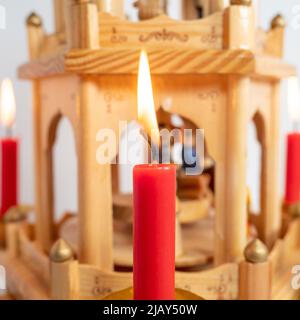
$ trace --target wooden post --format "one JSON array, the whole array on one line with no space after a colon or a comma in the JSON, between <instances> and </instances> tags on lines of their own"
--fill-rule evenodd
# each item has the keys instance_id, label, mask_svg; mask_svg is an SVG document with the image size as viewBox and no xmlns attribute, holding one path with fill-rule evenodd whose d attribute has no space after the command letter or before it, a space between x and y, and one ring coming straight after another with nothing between
<instances>
[{"instance_id":1,"label":"wooden post","mask_svg":"<svg viewBox=\"0 0 300 320\"><path fill-rule=\"evenodd\" d=\"M48 222L46 215L47 213L43 212L43 202L42 204L43 194L42 187L44 183L42 173L42 152L40 136L40 127L41 117L39 89L39 81L35 80L33 83L33 103L34 109L33 113L34 121L34 147L36 172L38 172L35 177L36 203L36 237L38 243L43 250L48 251L52 243L52 229ZM27 24L29 43L29 50L30 58L34 60L39 58L40 51L44 38L41 18L34 13L32 13L27 19Z\"/></svg>"},{"instance_id":2,"label":"wooden post","mask_svg":"<svg viewBox=\"0 0 300 320\"><path fill-rule=\"evenodd\" d=\"M53 173L53 168L52 149L53 145L48 140L48 144L45 149L40 149L40 174L41 174L39 183L41 190L39 191L41 196L40 211L40 217L38 221L40 225L40 233L36 233L40 238L41 236L42 246L45 252L49 252L53 243L55 239L54 216L54 206Z\"/></svg>"},{"instance_id":3,"label":"wooden post","mask_svg":"<svg viewBox=\"0 0 300 320\"><path fill-rule=\"evenodd\" d=\"M54 0L54 6L55 24L55 30L57 34L65 32L65 1L63 0Z\"/></svg>"},{"instance_id":4,"label":"wooden post","mask_svg":"<svg viewBox=\"0 0 300 320\"><path fill-rule=\"evenodd\" d=\"M242 256L247 240L247 203L246 166L247 134L245 129L247 126L247 116L250 82L248 78L244 77L228 76L227 132L226 169L224 186L225 190L225 210L219 212L216 217L216 254L215 259L217 265L227 262L238 261ZM222 217L222 213L226 216Z\"/></svg>"},{"instance_id":5,"label":"wooden post","mask_svg":"<svg viewBox=\"0 0 300 320\"><path fill-rule=\"evenodd\" d=\"M35 212L36 226L36 239L40 247L44 250L49 249L48 245L51 237L47 229L46 231L43 222L42 188L41 159L42 148L41 145L41 132L40 128L41 124L41 109L40 90L39 81L34 81L32 90L33 94L33 115L34 133L33 137L34 141L34 151L35 159L34 163L35 167L35 186L36 208Z\"/></svg>"},{"instance_id":6,"label":"wooden post","mask_svg":"<svg viewBox=\"0 0 300 320\"><path fill-rule=\"evenodd\" d=\"M24 212L20 211L17 207L12 207L5 216L4 220L5 224L5 238L6 248L8 255L12 258L16 258L18 257L20 253L19 240L19 231L20 227L24 224L26 220L26 216Z\"/></svg>"},{"instance_id":7,"label":"wooden post","mask_svg":"<svg viewBox=\"0 0 300 320\"><path fill-rule=\"evenodd\" d=\"M242 257L243 251L246 245L247 235L247 202L246 169L247 134L246 131L249 106L250 90L250 78L240 76L228 75L227 126L226 171L224 204L223 205L225 209L218 212L216 218L215 263L218 265L226 262L239 261ZM224 26L225 30L224 37L224 45L226 49L248 48L252 48L254 36L253 21L252 8L244 5L233 5L226 9L225 13Z\"/></svg>"},{"instance_id":8,"label":"wooden post","mask_svg":"<svg viewBox=\"0 0 300 320\"><path fill-rule=\"evenodd\" d=\"M271 264L268 260L268 250L262 242L258 240L252 240L246 248L244 253L245 261L242 261L239 265L239 300L269 300L271 297Z\"/></svg>"},{"instance_id":9,"label":"wooden post","mask_svg":"<svg viewBox=\"0 0 300 320\"><path fill-rule=\"evenodd\" d=\"M79 169L79 259L81 263L86 263L95 265L101 268L101 270L113 271L113 244L112 235L113 231L112 200L111 168L110 164L98 164L96 158L96 153L98 145L96 139L97 132L102 128L107 128L107 116L105 108L96 104L95 101L99 100L99 88L95 79L87 77L82 79L81 90L81 107L80 112L81 116L79 130L79 156L78 161Z\"/></svg>"},{"instance_id":10,"label":"wooden post","mask_svg":"<svg viewBox=\"0 0 300 320\"><path fill-rule=\"evenodd\" d=\"M79 298L79 270L78 261L74 259L74 255L72 250L68 244L64 240L60 239L53 246L51 250L50 256L51 264L51 299L56 300L74 300Z\"/></svg>"},{"instance_id":11,"label":"wooden post","mask_svg":"<svg viewBox=\"0 0 300 320\"><path fill-rule=\"evenodd\" d=\"M42 21L40 17L34 13L31 13L27 19L26 21L28 33L29 52L30 58L30 59L35 60L33 59L38 59L41 46L43 42L44 38L44 34L43 30Z\"/></svg>"},{"instance_id":12,"label":"wooden post","mask_svg":"<svg viewBox=\"0 0 300 320\"><path fill-rule=\"evenodd\" d=\"M259 231L262 239L269 249L271 249L278 237L281 229L282 221L281 203L280 199L279 182L279 117L280 109L279 111L280 95L280 82L274 82L272 90L272 111L270 114L268 130L266 133L266 141L263 146L264 152L262 167L262 213L260 217L260 225L261 229Z\"/></svg>"},{"instance_id":13,"label":"wooden post","mask_svg":"<svg viewBox=\"0 0 300 320\"><path fill-rule=\"evenodd\" d=\"M186 20L194 20L200 18L199 13L200 15L200 11L203 17L209 15L210 7L210 1L212 0L196 0L198 1L192 0L184 0L186 1L182 1L182 18Z\"/></svg>"},{"instance_id":14,"label":"wooden post","mask_svg":"<svg viewBox=\"0 0 300 320\"><path fill-rule=\"evenodd\" d=\"M139 15L139 19L141 20L145 20L150 19L163 14L166 14L167 10L167 4L166 0L137 0L134 5L138 8Z\"/></svg>"},{"instance_id":15,"label":"wooden post","mask_svg":"<svg viewBox=\"0 0 300 320\"><path fill-rule=\"evenodd\" d=\"M69 44L71 48L82 49L94 49L99 48L99 23L97 7L96 3L91 0L73 0L73 4L71 1L71 13L70 20L68 23L68 27L72 29L67 32L70 36L71 34L70 44Z\"/></svg>"},{"instance_id":16,"label":"wooden post","mask_svg":"<svg viewBox=\"0 0 300 320\"><path fill-rule=\"evenodd\" d=\"M221 11L228 7L230 3L230 0L213 0L211 1L210 12L211 14L216 12Z\"/></svg>"},{"instance_id":17,"label":"wooden post","mask_svg":"<svg viewBox=\"0 0 300 320\"><path fill-rule=\"evenodd\" d=\"M271 22L271 28L270 32L274 33L273 34L274 41L272 41L272 46L273 52L277 57L282 58L284 54L284 45L285 29L286 23L282 15L279 14L274 17Z\"/></svg>"},{"instance_id":18,"label":"wooden post","mask_svg":"<svg viewBox=\"0 0 300 320\"><path fill-rule=\"evenodd\" d=\"M119 17L124 18L125 16L124 0L97 0L98 11L107 12L111 13L111 14Z\"/></svg>"},{"instance_id":19,"label":"wooden post","mask_svg":"<svg viewBox=\"0 0 300 320\"><path fill-rule=\"evenodd\" d=\"M251 5L252 1L250 0L231 0L231 5L225 10L224 23L224 49L253 49L255 42L255 27L254 10Z\"/></svg>"},{"instance_id":20,"label":"wooden post","mask_svg":"<svg viewBox=\"0 0 300 320\"><path fill-rule=\"evenodd\" d=\"M97 148L96 135L101 128L107 127L105 109L95 103L99 98L99 89L96 81L91 77L83 77L81 81L80 104L80 118L78 131L79 141L79 155L78 159L79 173L79 242L78 246L79 256L79 261L97 266L104 270L113 271L112 210L112 200L111 171L110 164L104 165L97 164L96 159L96 152ZM69 25L72 29L71 47L78 49L95 49L99 48L99 35L97 5L91 1L87 1L81 0L72 5L72 24Z\"/></svg>"}]
</instances>

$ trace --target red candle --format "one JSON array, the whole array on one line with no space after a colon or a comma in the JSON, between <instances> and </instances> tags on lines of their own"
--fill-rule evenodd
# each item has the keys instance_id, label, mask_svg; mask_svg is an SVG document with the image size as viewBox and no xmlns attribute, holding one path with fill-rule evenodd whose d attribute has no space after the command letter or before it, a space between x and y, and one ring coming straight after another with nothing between
<instances>
[{"instance_id":1,"label":"red candle","mask_svg":"<svg viewBox=\"0 0 300 320\"><path fill-rule=\"evenodd\" d=\"M176 191L176 168L174 165L152 164L134 166L133 175L134 220L134 300L173 300L175 295L175 213ZM148 59L146 52L142 51L140 58L138 80L138 119L155 145L159 145L160 139L158 125L156 117L150 70Z\"/></svg>"},{"instance_id":2,"label":"red candle","mask_svg":"<svg viewBox=\"0 0 300 320\"><path fill-rule=\"evenodd\" d=\"M293 133L288 135L287 140L287 155L286 178L286 187L285 200L287 204L294 204L300 202L300 133Z\"/></svg>"},{"instance_id":3,"label":"red candle","mask_svg":"<svg viewBox=\"0 0 300 320\"><path fill-rule=\"evenodd\" d=\"M12 127L13 127L15 120L16 107L14 93L12 84L9 79L5 79L2 83L1 90L1 123L5 126L7 133L7 138L2 139L1 144L1 159L2 157L1 166L1 210L0 215L3 216L7 211L11 207L16 205L18 200L17 187L17 171L18 147L18 143L17 139L11 138Z\"/></svg>"},{"instance_id":4,"label":"red candle","mask_svg":"<svg viewBox=\"0 0 300 320\"><path fill-rule=\"evenodd\" d=\"M176 182L176 167L173 165L139 165L134 168L134 275L134 300L173 300L175 295L175 216Z\"/></svg>"},{"instance_id":5,"label":"red candle","mask_svg":"<svg viewBox=\"0 0 300 320\"><path fill-rule=\"evenodd\" d=\"M18 144L16 139L8 138L1 141L1 153L2 157L1 168L1 197L2 201L1 210L1 217L5 214L9 208L16 205L18 201L17 186L17 164Z\"/></svg>"}]
</instances>

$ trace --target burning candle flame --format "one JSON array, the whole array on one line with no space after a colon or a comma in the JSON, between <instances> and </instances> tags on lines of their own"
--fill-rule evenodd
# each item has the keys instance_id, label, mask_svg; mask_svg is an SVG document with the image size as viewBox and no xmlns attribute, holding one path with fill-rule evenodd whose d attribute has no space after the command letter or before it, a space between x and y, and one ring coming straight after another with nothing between
<instances>
[{"instance_id":1,"label":"burning candle flame","mask_svg":"<svg viewBox=\"0 0 300 320\"><path fill-rule=\"evenodd\" d=\"M299 123L300 121L300 92L299 81L297 77L290 77L288 80L288 109L291 120L295 123Z\"/></svg>"},{"instance_id":2,"label":"burning candle flame","mask_svg":"<svg viewBox=\"0 0 300 320\"><path fill-rule=\"evenodd\" d=\"M16 105L14 92L13 87L13 85L10 79L6 79L2 81L1 90L0 111L0 115L2 124L8 128L12 128L14 124L15 120L16 112Z\"/></svg>"},{"instance_id":3,"label":"burning candle flame","mask_svg":"<svg viewBox=\"0 0 300 320\"><path fill-rule=\"evenodd\" d=\"M140 57L139 65L138 82L138 119L140 123L143 127L148 135L152 139L152 143L159 145L160 138L159 133L158 124L156 116L152 85L151 76L148 58L146 51L142 51Z\"/></svg>"}]
</instances>

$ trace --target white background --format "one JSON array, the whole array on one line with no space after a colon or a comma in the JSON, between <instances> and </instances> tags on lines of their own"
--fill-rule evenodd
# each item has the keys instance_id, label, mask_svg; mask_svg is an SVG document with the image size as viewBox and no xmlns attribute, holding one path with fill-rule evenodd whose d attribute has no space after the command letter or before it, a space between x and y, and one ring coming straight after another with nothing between
<instances>
[{"instance_id":1,"label":"white background","mask_svg":"<svg viewBox=\"0 0 300 320\"><path fill-rule=\"evenodd\" d=\"M7 76L13 79L16 92L17 108L17 119L15 131L21 141L20 186L20 203L34 203L34 186L32 136L32 108L31 87L29 82L19 81L16 75L16 70L19 65L28 60L27 39L25 24L25 20L29 13L34 11L42 16L46 30L52 33L54 19L52 9L52 0L0 0L0 4L6 8L6 30L0 30L0 80ZM61 213L67 210L77 210L77 196L76 187L77 183L76 170L76 159L71 129L67 121L63 121L59 127L58 140L54 151L56 212ZM259 0L259 25L268 29L270 20L278 13L282 13L289 22L297 18L293 10L300 5L300 0ZM256 163L259 158L259 150L254 138L255 134L254 127L249 125L249 161L248 181L252 190L258 190L259 167ZM282 193L284 189L285 161L285 140L286 134L291 127L288 117L286 102L286 88L283 84L282 95L281 118L281 137L280 160L281 189ZM285 60L296 65L300 65L300 29L289 26L286 33L286 41ZM169 0L170 13L175 17L179 16L178 4L181 0ZM136 14L131 6L132 0L127 2L127 12L133 18ZM258 202L258 192L254 191L254 203Z\"/></svg>"}]
</instances>

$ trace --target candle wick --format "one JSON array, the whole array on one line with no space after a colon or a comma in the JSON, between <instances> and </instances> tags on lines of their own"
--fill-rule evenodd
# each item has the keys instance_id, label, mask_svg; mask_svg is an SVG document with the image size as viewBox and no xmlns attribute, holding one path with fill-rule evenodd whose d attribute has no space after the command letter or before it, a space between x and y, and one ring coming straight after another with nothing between
<instances>
[{"instance_id":1,"label":"candle wick","mask_svg":"<svg viewBox=\"0 0 300 320\"><path fill-rule=\"evenodd\" d=\"M151 163L156 164L160 163L159 162L159 146L156 144L152 143L152 145L150 142L151 154Z\"/></svg>"},{"instance_id":2,"label":"candle wick","mask_svg":"<svg viewBox=\"0 0 300 320\"><path fill-rule=\"evenodd\" d=\"M140 131L140 133L145 140L147 141L149 149L150 149L151 153L151 158L150 160L152 164L158 164L159 162L159 146L151 141L151 137L146 133L144 129L141 128Z\"/></svg>"}]
</instances>

